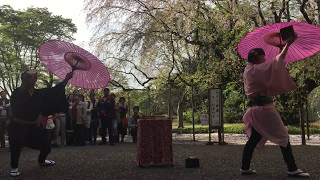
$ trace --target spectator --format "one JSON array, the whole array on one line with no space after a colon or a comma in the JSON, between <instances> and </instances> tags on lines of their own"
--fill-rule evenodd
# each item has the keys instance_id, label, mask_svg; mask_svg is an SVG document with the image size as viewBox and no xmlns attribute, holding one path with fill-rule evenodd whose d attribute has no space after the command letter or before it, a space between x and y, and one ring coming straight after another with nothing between
<instances>
[{"instance_id":1,"label":"spectator","mask_svg":"<svg viewBox=\"0 0 320 180\"><path fill-rule=\"evenodd\" d=\"M75 98L75 102L72 107L72 113L71 115L72 121L74 124L75 140L75 144L79 146L84 146L85 144L85 125L87 121L87 118L86 107L85 103L81 101L81 95L79 94L77 94L73 97Z\"/></svg>"},{"instance_id":2,"label":"spectator","mask_svg":"<svg viewBox=\"0 0 320 180\"><path fill-rule=\"evenodd\" d=\"M118 112L119 114L120 121L118 125L118 134L121 134L121 142L124 142L125 134L126 136L127 132L128 120L124 120L128 117L126 117L128 110L128 108L126 104L125 103L125 99L124 97L120 97L119 100L118 104L119 108Z\"/></svg>"},{"instance_id":3,"label":"spectator","mask_svg":"<svg viewBox=\"0 0 320 180\"><path fill-rule=\"evenodd\" d=\"M99 104L101 123L101 134L102 140L99 144L99 145L106 144L106 131L108 128L109 141L110 145L114 145L113 129L112 125L113 119L115 119L116 116L115 111L115 101L110 95L109 97L109 92L110 92L108 88L105 88L104 91L104 95L100 100Z\"/></svg>"},{"instance_id":4,"label":"spectator","mask_svg":"<svg viewBox=\"0 0 320 180\"><path fill-rule=\"evenodd\" d=\"M73 103L74 103L74 98L73 94L69 94L67 97L68 102L69 106L69 110L67 114L66 115L66 129L69 130L73 130L72 123L71 115Z\"/></svg>"},{"instance_id":5,"label":"spectator","mask_svg":"<svg viewBox=\"0 0 320 180\"><path fill-rule=\"evenodd\" d=\"M136 143L137 141L137 131L138 129L137 120L142 118L141 117L139 114L139 108L138 106L134 106L133 109L133 113L134 113L129 119L129 124L128 124L130 131L130 133L133 139L133 142Z\"/></svg>"},{"instance_id":6,"label":"spectator","mask_svg":"<svg viewBox=\"0 0 320 180\"><path fill-rule=\"evenodd\" d=\"M98 103L95 98L95 93L92 91L89 95L90 100L88 101L87 102L87 115L88 121L86 122L90 122L89 127L89 129L87 133L90 145L91 144L95 144L96 144L97 134L98 124L99 126L98 108L97 110ZM93 139L93 143L92 142L92 137Z\"/></svg>"},{"instance_id":7,"label":"spectator","mask_svg":"<svg viewBox=\"0 0 320 180\"><path fill-rule=\"evenodd\" d=\"M110 97L114 100L115 106L114 104L114 111L113 111L115 115L112 120L112 127L113 137L113 141L118 143L119 142L118 127L118 123L120 122L120 118L119 113L116 112L119 112L119 108L118 103L115 103L116 101L115 102L116 97L114 93L112 93L111 95L110 93Z\"/></svg>"},{"instance_id":8,"label":"spectator","mask_svg":"<svg viewBox=\"0 0 320 180\"><path fill-rule=\"evenodd\" d=\"M5 138L7 122L8 122L11 113L10 106L10 102L8 98L7 100L7 95L5 91L1 91L0 94L1 95L0 102L0 148L4 148L5 146Z\"/></svg>"},{"instance_id":9,"label":"spectator","mask_svg":"<svg viewBox=\"0 0 320 180\"><path fill-rule=\"evenodd\" d=\"M53 138L53 146L57 146L58 144L58 138L60 133L61 139L61 145L64 146L66 141L66 114L62 112L55 114L55 116L56 118L54 122L55 122L55 130Z\"/></svg>"},{"instance_id":10,"label":"spectator","mask_svg":"<svg viewBox=\"0 0 320 180\"><path fill-rule=\"evenodd\" d=\"M83 102L85 102L85 98L83 94L80 94L80 100Z\"/></svg>"},{"instance_id":11,"label":"spectator","mask_svg":"<svg viewBox=\"0 0 320 180\"><path fill-rule=\"evenodd\" d=\"M45 130L45 132L47 139L49 143L50 145L51 143L54 135L55 129L55 125L54 121L56 121L56 117L52 115L48 115L50 116L42 116L41 124L42 126Z\"/></svg>"}]
</instances>

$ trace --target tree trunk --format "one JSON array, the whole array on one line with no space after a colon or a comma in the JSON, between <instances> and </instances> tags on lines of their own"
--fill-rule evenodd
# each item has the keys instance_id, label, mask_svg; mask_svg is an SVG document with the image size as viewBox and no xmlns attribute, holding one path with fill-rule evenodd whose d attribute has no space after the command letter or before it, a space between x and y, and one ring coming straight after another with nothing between
<instances>
[{"instance_id":1,"label":"tree trunk","mask_svg":"<svg viewBox=\"0 0 320 180\"><path fill-rule=\"evenodd\" d=\"M300 120L301 134L302 145L306 145L305 132L305 127L304 123L305 125L304 118L304 113L303 108L302 106L299 110Z\"/></svg>"},{"instance_id":2,"label":"tree trunk","mask_svg":"<svg viewBox=\"0 0 320 180\"><path fill-rule=\"evenodd\" d=\"M307 132L307 139L310 140L310 136L309 121L309 111L308 104L308 100L307 98L305 103L306 105L306 118Z\"/></svg>"},{"instance_id":3,"label":"tree trunk","mask_svg":"<svg viewBox=\"0 0 320 180\"><path fill-rule=\"evenodd\" d=\"M171 90L172 86L170 82L169 87L169 94L168 109L168 115L169 119L172 119L172 99L171 101L172 97Z\"/></svg>"},{"instance_id":4,"label":"tree trunk","mask_svg":"<svg viewBox=\"0 0 320 180\"><path fill-rule=\"evenodd\" d=\"M183 99L179 101L178 104L177 112L178 116L178 128L184 128L183 121L183 102L182 104Z\"/></svg>"},{"instance_id":5,"label":"tree trunk","mask_svg":"<svg viewBox=\"0 0 320 180\"><path fill-rule=\"evenodd\" d=\"M128 117L132 116L131 115L130 111L131 113L131 106L130 95L130 91L128 91Z\"/></svg>"},{"instance_id":6,"label":"tree trunk","mask_svg":"<svg viewBox=\"0 0 320 180\"><path fill-rule=\"evenodd\" d=\"M193 92L193 87L194 89L193 84L194 86L193 82L194 82L192 78L191 81L191 99L192 111L192 115L193 129L193 141L195 141L195 117L194 119L195 113L194 105Z\"/></svg>"}]
</instances>

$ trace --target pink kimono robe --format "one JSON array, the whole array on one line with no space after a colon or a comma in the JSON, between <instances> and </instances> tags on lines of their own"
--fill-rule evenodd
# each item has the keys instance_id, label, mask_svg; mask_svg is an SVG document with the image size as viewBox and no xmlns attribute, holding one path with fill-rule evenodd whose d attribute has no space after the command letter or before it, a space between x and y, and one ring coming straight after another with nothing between
<instances>
[{"instance_id":1,"label":"pink kimono robe","mask_svg":"<svg viewBox=\"0 0 320 180\"><path fill-rule=\"evenodd\" d=\"M243 75L244 79L244 87L246 95L250 98L254 97L258 95L265 96L273 96L282 94L289 91L294 90L296 86L289 74L289 73L285 66L283 59L278 56L273 60L258 64L249 63L246 67ZM245 130L248 137L250 138L251 134L252 126L260 135L261 133L262 138L256 147L260 149L263 147L267 140L284 147L286 147L289 140L289 136L287 131L274 105L275 104L266 104L268 105L250 107L248 109L243 117L243 121L245 125Z\"/></svg>"}]
</instances>

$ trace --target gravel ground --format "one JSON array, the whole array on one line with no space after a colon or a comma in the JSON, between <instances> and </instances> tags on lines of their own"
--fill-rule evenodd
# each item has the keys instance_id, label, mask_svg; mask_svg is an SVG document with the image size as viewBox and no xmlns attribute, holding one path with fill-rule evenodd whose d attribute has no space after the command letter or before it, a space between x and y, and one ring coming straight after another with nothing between
<instances>
[{"instance_id":1,"label":"gravel ground","mask_svg":"<svg viewBox=\"0 0 320 180\"><path fill-rule=\"evenodd\" d=\"M229 144L238 145L244 145L247 141L248 140L246 135L244 134L225 134L224 138L225 139L223 140ZM173 138L176 144L185 144L189 141L195 142L193 141L193 135L191 134L179 134L173 133ZM306 143L307 145L320 146L320 134L314 134L316 135L311 135L308 140L306 136ZM209 134L196 134L195 137L197 144L202 144L209 141ZM301 135L290 135L290 143L293 145L301 145ZM211 133L211 141L215 142L218 141L218 137L217 133L213 133L212 135ZM267 142L268 145L274 145L273 143Z\"/></svg>"},{"instance_id":2,"label":"gravel ground","mask_svg":"<svg viewBox=\"0 0 320 180\"><path fill-rule=\"evenodd\" d=\"M185 135L178 135L174 134L174 167L153 167L139 168L136 164L136 144L127 142L118 144L114 146L107 145L78 147L72 146L53 148L51 153L48 158L56 161L56 166L50 167L40 168L37 163L37 157L39 152L28 148L24 148L21 154L19 168L21 172L19 179L28 179L32 180L41 179L113 179L187 179L221 179L225 180L230 179L287 179L286 170L279 147L272 145L267 145L263 150L255 152L253 160L252 167L257 170L257 174L249 177L240 175L239 170L243 147L242 143L236 144L230 143L224 146L213 145L209 146L204 144L207 139L196 141L190 141L192 138L181 138ZM320 157L320 146L309 145L305 146L297 145L293 145L293 151L298 166L311 174L311 179L320 179L320 171L319 167ZM0 179L15 179L8 176L10 171L9 164L10 154L7 148L0 150ZM197 156L200 160L200 168L191 169L185 168L184 159L190 156ZM200 139L201 135L197 135L196 138ZM227 138L224 139L227 143Z\"/></svg>"}]
</instances>

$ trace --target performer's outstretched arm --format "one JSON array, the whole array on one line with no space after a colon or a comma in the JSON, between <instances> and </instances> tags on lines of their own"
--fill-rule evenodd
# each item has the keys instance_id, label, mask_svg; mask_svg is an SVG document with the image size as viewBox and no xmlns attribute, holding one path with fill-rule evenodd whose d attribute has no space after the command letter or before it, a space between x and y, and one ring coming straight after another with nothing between
<instances>
[{"instance_id":1,"label":"performer's outstretched arm","mask_svg":"<svg viewBox=\"0 0 320 180\"><path fill-rule=\"evenodd\" d=\"M65 78L62 82L65 87L67 83L73 76L73 71L71 71L71 72L67 74Z\"/></svg>"}]
</instances>

